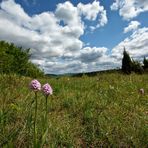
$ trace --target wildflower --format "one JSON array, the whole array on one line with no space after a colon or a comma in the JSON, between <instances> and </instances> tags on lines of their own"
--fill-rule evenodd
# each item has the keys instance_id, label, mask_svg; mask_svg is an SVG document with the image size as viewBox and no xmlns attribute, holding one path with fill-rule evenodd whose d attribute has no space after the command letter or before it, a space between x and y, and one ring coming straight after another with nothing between
<instances>
[{"instance_id":1,"label":"wildflower","mask_svg":"<svg viewBox=\"0 0 148 148\"><path fill-rule=\"evenodd\" d=\"M47 82L46 85L45 83L42 87L42 90L45 96L52 95L53 91L51 87Z\"/></svg>"},{"instance_id":2,"label":"wildflower","mask_svg":"<svg viewBox=\"0 0 148 148\"><path fill-rule=\"evenodd\" d=\"M42 86L42 91L45 96L45 102L46 100L45 105L46 110L45 117L46 128L48 129L48 96L51 95L52 95L53 91L51 86L47 83Z\"/></svg>"},{"instance_id":3,"label":"wildflower","mask_svg":"<svg viewBox=\"0 0 148 148\"><path fill-rule=\"evenodd\" d=\"M34 97L35 102L35 106L34 111L35 109L34 120L34 147L36 147L37 141L37 133L36 129L37 115L37 93L40 89L41 91L41 85L39 81L35 79L33 80L32 80L29 86L31 87L29 88L35 92L35 99Z\"/></svg>"},{"instance_id":4,"label":"wildflower","mask_svg":"<svg viewBox=\"0 0 148 148\"><path fill-rule=\"evenodd\" d=\"M139 88L139 93L143 95L144 93L144 89L142 87L140 90Z\"/></svg>"},{"instance_id":5,"label":"wildflower","mask_svg":"<svg viewBox=\"0 0 148 148\"><path fill-rule=\"evenodd\" d=\"M41 85L39 81L35 79L33 80L32 80L29 86L31 87L29 88L35 92L39 91L40 89L41 91Z\"/></svg>"}]
</instances>

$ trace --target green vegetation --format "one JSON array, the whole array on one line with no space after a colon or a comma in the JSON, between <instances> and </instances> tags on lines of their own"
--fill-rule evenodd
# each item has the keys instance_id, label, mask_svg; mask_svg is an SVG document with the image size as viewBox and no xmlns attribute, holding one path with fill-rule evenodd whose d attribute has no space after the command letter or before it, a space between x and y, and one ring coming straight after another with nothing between
<instances>
[{"instance_id":1,"label":"green vegetation","mask_svg":"<svg viewBox=\"0 0 148 148\"><path fill-rule=\"evenodd\" d=\"M148 147L148 129L147 125L148 121L148 112L147 108L148 92L148 79L147 74L139 75L135 74L127 75L123 75L119 73L111 73L107 74L99 74L93 77L84 76L80 77L62 77L58 79L47 77L38 79L42 84L49 83L53 89L53 95L48 97L48 130L43 137L45 138L44 147L49 147L53 148L60 147L131 147ZM33 147L33 129L34 111L35 103L33 102L34 98L34 93L29 90L28 86L32 78L14 75L4 75L0 75L0 147L16 147L18 148ZM42 141L43 130L44 118L46 108L45 104L46 100L41 92L36 95L38 95L38 104L36 128L38 141ZM139 88L143 88L146 93L142 94L139 93Z\"/></svg>"},{"instance_id":2,"label":"green vegetation","mask_svg":"<svg viewBox=\"0 0 148 148\"><path fill-rule=\"evenodd\" d=\"M22 49L22 47L17 47L12 43L7 43L4 41L0 41L0 73L8 74L13 73L26 76L34 77L43 76L43 73L36 65L32 64L29 60L30 56L29 51L31 49Z\"/></svg>"},{"instance_id":3,"label":"green vegetation","mask_svg":"<svg viewBox=\"0 0 148 148\"><path fill-rule=\"evenodd\" d=\"M125 49L124 47L123 57L122 62L122 71L127 74L130 74L132 70L132 61L129 55Z\"/></svg>"},{"instance_id":4,"label":"green vegetation","mask_svg":"<svg viewBox=\"0 0 148 148\"><path fill-rule=\"evenodd\" d=\"M144 70L148 70L148 59L147 59L144 57L143 63L144 67L143 65L144 69Z\"/></svg>"},{"instance_id":5,"label":"green vegetation","mask_svg":"<svg viewBox=\"0 0 148 148\"><path fill-rule=\"evenodd\" d=\"M144 73L144 71L147 72L148 70L148 58L147 60L144 56L143 65L138 61L135 61L133 58L131 61L131 58L129 54L125 49L125 47L123 53L122 66L122 72L126 74L131 74L131 72L134 72L140 74Z\"/></svg>"},{"instance_id":6,"label":"green vegetation","mask_svg":"<svg viewBox=\"0 0 148 148\"><path fill-rule=\"evenodd\" d=\"M85 147L148 147L148 115L147 105L148 95L148 79L147 74L143 72L148 70L148 61L145 57L143 61L143 66L137 61L132 60L124 48L122 63L122 71L127 74L132 74L130 75L124 75L118 70L112 70L101 72L94 72L82 74L70 74L59 76L54 75L44 76L43 72L35 65L29 61L30 58L29 49L24 49L0 40L0 148L9 148L48 147L54 148L59 147ZM40 92L34 92L29 89L29 84L33 78L30 77L38 77L41 84L49 83L53 89L53 95L48 96ZM139 73L144 75L138 75L134 73ZM47 91L46 86L44 91ZM35 91L37 89L34 85Z\"/></svg>"}]
</instances>

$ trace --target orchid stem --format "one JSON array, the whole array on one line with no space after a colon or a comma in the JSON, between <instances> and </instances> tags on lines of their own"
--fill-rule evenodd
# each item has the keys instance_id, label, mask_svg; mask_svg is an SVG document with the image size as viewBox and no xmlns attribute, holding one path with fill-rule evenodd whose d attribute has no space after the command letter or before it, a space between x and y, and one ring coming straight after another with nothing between
<instances>
[{"instance_id":1,"label":"orchid stem","mask_svg":"<svg viewBox=\"0 0 148 148\"><path fill-rule=\"evenodd\" d=\"M36 129L36 125L37 111L37 92L35 92L35 112L34 125L34 145L36 148L36 140L37 136Z\"/></svg>"},{"instance_id":2,"label":"orchid stem","mask_svg":"<svg viewBox=\"0 0 148 148\"><path fill-rule=\"evenodd\" d=\"M48 96L46 96L46 115L45 113L46 126L48 126L48 116L47 118L48 112Z\"/></svg>"}]
</instances>

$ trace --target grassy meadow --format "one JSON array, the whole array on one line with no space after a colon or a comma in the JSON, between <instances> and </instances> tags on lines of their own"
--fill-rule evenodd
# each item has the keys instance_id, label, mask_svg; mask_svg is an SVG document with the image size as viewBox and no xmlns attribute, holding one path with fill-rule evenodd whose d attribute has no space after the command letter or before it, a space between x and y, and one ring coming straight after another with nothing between
<instances>
[{"instance_id":1,"label":"grassy meadow","mask_svg":"<svg viewBox=\"0 0 148 148\"><path fill-rule=\"evenodd\" d=\"M54 148L60 147L70 148L72 147L77 148L116 147L139 147L144 148L148 147L148 74L139 75L135 74L125 75L118 73L113 73L107 74L103 73L93 77L84 76L80 77L60 77L59 79L47 77L42 78L38 78L41 84L49 83L53 89L53 95L48 97L48 130L45 134L43 130L44 125L45 103L45 98L41 92L37 93L38 106L37 113L37 123L36 128L37 134L36 138L38 142L43 144L37 147ZM22 148L34 147L33 140L34 101L34 92L29 89L28 85L32 79L28 77L24 77L15 75L0 75L0 147L3 148L11 147ZM139 88L143 88L146 93L142 94L139 93Z\"/></svg>"}]
</instances>

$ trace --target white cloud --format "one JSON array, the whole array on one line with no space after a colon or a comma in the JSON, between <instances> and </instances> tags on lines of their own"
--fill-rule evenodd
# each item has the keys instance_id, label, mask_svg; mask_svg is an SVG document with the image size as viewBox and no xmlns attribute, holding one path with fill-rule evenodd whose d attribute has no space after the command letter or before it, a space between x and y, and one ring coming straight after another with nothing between
<instances>
[{"instance_id":1,"label":"white cloud","mask_svg":"<svg viewBox=\"0 0 148 148\"><path fill-rule=\"evenodd\" d=\"M85 5L86 4L80 3L78 4L78 8L81 14L82 13L85 17L85 19L92 20L96 20L98 13L104 11L104 7L102 5L101 7L99 1L95 1L91 4L92 3L89 3Z\"/></svg>"},{"instance_id":2,"label":"white cloud","mask_svg":"<svg viewBox=\"0 0 148 148\"><path fill-rule=\"evenodd\" d=\"M94 62L96 61L106 53L107 49L108 48L103 47L99 48L95 47L91 48L90 47L87 47L83 48L80 52L80 60L85 63Z\"/></svg>"},{"instance_id":3,"label":"white cloud","mask_svg":"<svg viewBox=\"0 0 148 148\"><path fill-rule=\"evenodd\" d=\"M58 74L69 73L77 73L81 72L86 71L87 67L87 65L79 61L75 60L76 61L62 62L64 63L60 62L62 63L56 62L50 62L46 63L44 67L45 71L52 73L56 73L55 72ZM51 69L49 72L49 68Z\"/></svg>"},{"instance_id":4,"label":"white cloud","mask_svg":"<svg viewBox=\"0 0 148 148\"><path fill-rule=\"evenodd\" d=\"M78 11L77 7L75 7L68 1L62 4L61 3L57 5L57 8L55 12L55 16L60 20L58 21L62 21L64 22L64 26L67 26L63 29L65 29L65 32L69 33L73 33L76 37L80 37L84 32L84 26Z\"/></svg>"},{"instance_id":5,"label":"white cloud","mask_svg":"<svg viewBox=\"0 0 148 148\"><path fill-rule=\"evenodd\" d=\"M57 5L55 12L44 12L31 16L26 13L22 7L13 0L9 0L0 2L0 40L4 40L15 43L17 45L21 46L25 48L31 48L31 55L32 53L31 61L36 64L41 66L41 68L45 70L46 73L59 73L78 72L87 71L92 69L88 65L92 63L96 63L102 55L106 53L102 51L103 48L90 47L84 48L85 44L80 40L80 36L84 35L85 27L85 21L81 19L84 14L80 13L78 6L74 6L71 2L67 2L63 3ZM103 7L96 1L91 4L90 3L88 7L95 8L96 3L99 8L97 12L91 12L92 21L99 18L98 24L101 26L105 25L107 22L106 13ZM101 69L101 67L95 66L96 71L98 68ZM88 58L90 62L86 62L87 58ZM97 57L94 57L96 53ZM93 7L90 6L93 5Z\"/></svg>"},{"instance_id":6,"label":"white cloud","mask_svg":"<svg viewBox=\"0 0 148 148\"><path fill-rule=\"evenodd\" d=\"M1 18L6 19L6 18L10 20L15 24L19 25L26 24L30 21L30 16L29 18L28 14L26 14L19 4L17 4L13 1L15 0L9 0L5 1L2 1L0 4L0 9L1 7L0 14Z\"/></svg>"},{"instance_id":7,"label":"white cloud","mask_svg":"<svg viewBox=\"0 0 148 148\"><path fill-rule=\"evenodd\" d=\"M128 26L124 28L124 33L128 33L127 32L136 30L139 26L140 24L140 22L136 21L131 21Z\"/></svg>"},{"instance_id":8,"label":"white cloud","mask_svg":"<svg viewBox=\"0 0 148 148\"><path fill-rule=\"evenodd\" d=\"M92 8L91 5L95 8L95 6L99 4L99 10L98 8L93 12L89 12L87 13L84 11L85 5L81 3L75 6L69 2L66 2L62 4L58 4L55 12L45 12L31 16L26 13L20 5L15 3L14 0L0 2L0 40L5 40L16 44L25 48L31 48L32 55L31 60L34 63L40 65L44 69L46 73L63 73L76 72L93 71L114 68L120 65L122 56L123 49L124 45L133 58L140 59L144 56L148 56L148 50L146 49L148 45L148 28L144 28L138 29L138 24L131 22L128 27L125 28L125 32L134 31L131 36L127 38L116 46L112 51L111 55L108 54L108 49L104 47L89 47L89 44L86 44L81 41L80 38L84 33L85 29L85 21L83 21L82 15L90 21L98 20L97 26L89 26L92 30L96 29L99 25L102 26L107 23L106 12L102 6L96 1L91 4L86 4L88 9ZM77 7L79 6L83 7L81 9ZM62 21L64 22L62 25Z\"/></svg>"},{"instance_id":9,"label":"white cloud","mask_svg":"<svg viewBox=\"0 0 148 148\"><path fill-rule=\"evenodd\" d=\"M115 1L111 6L111 10L119 10L120 17L121 16L124 18L122 19L129 20L139 15L140 13L148 11L148 0L113 0Z\"/></svg>"},{"instance_id":10,"label":"white cloud","mask_svg":"<svg viewBox=\"0 0 148 148\"><path fill-rule=\"evenodd\" d=\"M114 3L110 6L111 10L118 10L119 8L119 4L120 6L119 1L120 0L113 0L116 2L112 2Z\"/></svg>"},{"instance_id":11,"label":"white cloud","mask_svg":"<svg viewBox=\"0 0 148 148\"><path fill-rule=\"evenodd\" d=\"M97 28L95 26L91 26L89 27L91 31L92 32Z\"/></svg>"},{"instance_id":12,"label":"white cloud","mask_svg":"<svg viewBox=\"0 0 148 148\"><path fill-rule=\"evenodd\" d=\"M137 60L142 60L144 56L148 57L148 49L147 51L148 43L148 28L141 28L139 29L134 32L133 33L130 37L126 38L124 41L120 42L117 46L113 48L112 53L112 57L113 57L119 61L121 61L122 56L123 52L123 50L124 46L129 53L131 57Z\"/></svg>"},{"instance_id":13,"label":"white cloud","mask_svg":"<svg viewBox=\"0 0 148 148\"><path fill-rule=\"evenodd\" d=\"M85 17L85 19L93 21L97 20L97 25L95 26L93 26L93 30L91 25L91 31L94 31L95 29L105 25L105 23L106 25L108 21L106 11L103 6L100 5L100 2L95 0L93 3L89 3L84 5L85 4L80 3L77 5L79 6L77 6L80 13L81 14Z\"/></svg>"}]
</instances>

